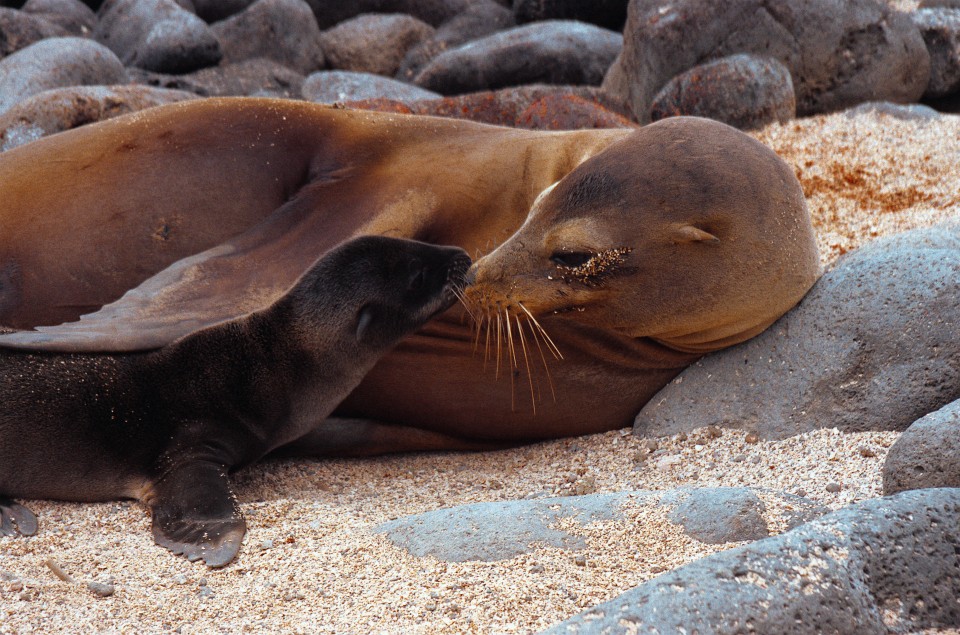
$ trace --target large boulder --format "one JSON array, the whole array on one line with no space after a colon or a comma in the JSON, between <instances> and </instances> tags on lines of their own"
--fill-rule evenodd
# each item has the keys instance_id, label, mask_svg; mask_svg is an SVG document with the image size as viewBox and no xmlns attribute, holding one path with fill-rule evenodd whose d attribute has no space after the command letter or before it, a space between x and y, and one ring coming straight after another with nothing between
<instances>
[{"instance_id":1,"label":"large boulder","mask_svg":"<svg viewBox=\"0 0 960 635\"><path fill-rule=\"evenodd\" d=\"M173 0L107 0L98 10L99 21L93 33L94 38L115 52L124 64L158 72L183 73L214 65L221 60L220 46L209 26L194 14L184 9Z\"/></svg>"},{"instance_id":2,"label":"large boulder","mask_svg":"<svg viewBox=\"0 0 960 635\"><path fill-rule=\"evenodd\" d=\"M890 449L883 467L883 486L885 495L906 490L939 487L960 487L960 399L914 422L897 440Z\"/></svg>"},{"instance_id":3,"label":"large boulder","mask_svg":"<svg viewBox=\"0 0 960 635\"><path fill-rule=\"evenodd\" d=\"M502 31L440 54L422 69L413 80L417 85L444 94L456 94L538 82L557 84L578 84L597 85L621 49L622 39L619 33L575 21L545 21Z\"/></svg>"},{"instance_id":4,"label":"large boulder","mask_svg":"<svg viewBox=\"0 0 960 635\"><path fill-rule=\"evenodd\" d=\"M364 13L401 13L410 15L433 26L438 26L466 10L479 0L352 0L348 2L343 0L307 0L314 12L321 29L327 29L343 21Z\"/></svg>"},{"instance_id":5,"label":"large boulder","mask_svg":"<svg viewBox=\"0 0 960 635\"><path fill-rule=\"evenodd\" d=\"M711 118L741 129L755 129L776 121L781 123L795 117L796 102L789 70L773 58L743 54L738 54L695 67L672 78L655 97L650 109L650 120L655 121L666 117L684 115Z\"/></svg>"},{"instance_id":6,"label":"large boulder","mask_svg":"<svg viewBox=\"0 0 960 635\"><path fill-rule=\"evenodd\" d=\"M320 42L329 67L335 69L393 76L397 71L408 50L434 33L434 28L411 16L403 14L365 14L348 20L321 34Z\"/></svg>"},{"instance_id":7,"label":"large boulder","mask_svg":"<svg viewBox=\"0 0 960 635\"><path fill-rule=\"evenodd\" d=\"M919 9L910 16L920 31L931 58L930 79L924 94L925 98L939 98L951 95L960 91L960 9L942 8Z\"/></svg>"},{"instance_id":8,"label":"large boulder","mask_svg":"<svg viewBox=\"0 0 960 635\"><path fill-rule=\"evenodd\" d=\"M902 430L921 417L960 397L960 338L956 337L960 316L960 222L919 229L875 241L841 258L815 285L800 304L763 333L743 344L709 355L689 367L648 402L635 419L635 431L644 436L673 434L713 424L749 429L767 438L783 438L818 428L835 427L845 431Z\"/></svg>"},{"instance_id":9,"label":"large boulder","mask_svg":"<svg viewBox=\"0 0 960 635\"><path fill-rule=\"evenodd\" d=\"M595 24L613 30L622 31L626 17L628 0L514 0L512 7L517 23L524 23L536 21L562 19L577 20Z\"/></svg>"},{"instance_id":10,"label":"large boulder","mask_svg":"<svg viewBox=\"0 0 960 635\"><path fill-rule=\"evenodd\" d=\"M303 98L309 101L327 103L383 98L401 101L410 101L439 98L438 94L400 81L374 74L348 71L322 71L311 74L305 81L302 88Z\"/></svg>"},{"instance_id":11,"label":"large boulder","mask_svg":"<svg viewBox=\"0 0 960 635\"><path fill-rule=\"evenodd\" d=\"M189 91L200 96L248 96L290 98L300 98L302 85L305 79L303 75L273 60L261 58L255 58L235 63L202 69L189 74L175 75L161 74L131 69L129 73L132 82L162 88Z\"/></svg>"},{"instance_id":12,"label":"large boulder","mask_svg":"<svg viewBox=\"0 0 960 635\"><path fill-rule=\"evenodd\" d=\"M255 0L191 0L196 14L208 23L213 23L230 17L242 11L255 2Z\"/></svg>"},{"instance_id":13,"label":"large boulder","mask_svg":"<svg viewBox=\"0 0 960 635\"><path fill-rule=\"evenodd\" d=\"M754 540L769 535L764 514L768 513L756 492L777 501L784 515L781 519L789 527L820 517L827 510L802 497L762 489L720 488L684 488L662 491L630 491L562 497L467 504L404 517L381 524L375 530L417 557L431 556L446 561L495 561L533 552L541 544L576 550L583 549L587 542L569 527L619 520L624 517L624 508L632 505L665 507L671 520L692 538L713 544ZM563 522L568 523L565 528L557 528Z\"/></svg>"},{"instance_id":14,"label":"large boulder","mask_svg":"<svg viewBox=\"0 0 960 635\"><path fill-rule=\"evenodd\" d=\"M824 633L868 635L915 632L928 628L960 627L960 550L960 489L925 489L867 501L820 518L787 533L709 556L664 574L547 630L554 635L588 633L677 633L817 635Z\"/></svg>"},{"instance_id":15,"label":"large boulder","mask_svg":"<svg viewBox=\"0 0 960 635\"><path fill-rule=\"evenodd\" d=\"M234 63L255 58L266 58L271 59L305 75L324 67L325 60L320 42L320 30L308 4L302 0L258 0L244 11L213 25L212 29L219 41L223 51L224 63Z\"/></svg>"},{"instance_id":16,"label":"large boulder","mask_svg":"<svg viewBox=\"0 0 960 635\"><path fill-rule=\"evenodd\" d=\"M471 5L468 9L448 20L438 27L432 35L410 49L406 54L397 73L397 78L410 82L422 68L439 54L471 41L514 26L515 22L512 13L507 9L490 0L483 0Z\"/></svg>"},{"instance_id":17,"label":"large boulder","mask_svg":"<svg viewBox=\"0 0 960 635\"><path fill-rule=\"evenodd\" d=\"M542 106L555 106L567 98L579 98L595 104L612 113L619 121L628 120L629 109L597 87L532 84L491 91L484 91L444 98L418 101L409 105L418 114L459 118L502 126L548 127L553 114L562 114L555 109L541 110ZM574 102L573 108L568 111L580 110ZM578 115L571 111L574 118Z\"/></svg>"},{"instance_id":18,"label":"large boulder","mask_svg":"<svg viewBox=\"0 0 960 635\"><path fill-rule=\"evenodd\" d=\"M48 89L71 86L125 83L127 77L122 63L111 50L89 39L73 37L44 39L0 60L0 115L20 101Z\"/></svg>"},{"instance_id":19,"label":"large boulder","mask_svg":"<svg viewBox=\"0 0 960 635\"><path fill-rule=\"evenodd\" d=\"M0 59L45 38L65 36L69 33L63 28L50 22L45 19L20 10L9 8L0 7Z\"/></svg>"},{"instance_id":20,"label":"large boulder","mask_svg":"<svg viewBox=\"0 0 960 635\"><path fill-rule=\"evenodd\" d=\"M45 91L19 102L0 117L0 153L48 135L154 106L195 98L195 94L182 91L140 86L87 86L62 88Z\"/></svg>"},{"instance_id":21,"label":"large boulder","mask_svg":"<svg viewBox=\"0 0 960 635\"><path fill-rule=\"evenodd\" d=\"M96 26L97 20L95 13L85 4L79 0L28 0L22 7L23 12L46 20L62 28L69 34L81 36L89 35Z\"/></svg>"},{"instance_id":22,"label":"large boulder","mask_svg":"<svg viewBox=\"0 0 960 635\"><path fill-rule=\"evenodd\" d=\"M666 4L656 0L631 0L624 35L624 51L605 83L605 89L624 91L640 121L647 121L654 96L673 77L701 63L743 52L774 57L790 69L800 115L836 110L867 100L914 102L923 94L929 75L929 55L918 30L908 17L875 0L810 0L802 3L789 0L722 0L715 2L680 0Z\"/></svg>"}]
</instances>

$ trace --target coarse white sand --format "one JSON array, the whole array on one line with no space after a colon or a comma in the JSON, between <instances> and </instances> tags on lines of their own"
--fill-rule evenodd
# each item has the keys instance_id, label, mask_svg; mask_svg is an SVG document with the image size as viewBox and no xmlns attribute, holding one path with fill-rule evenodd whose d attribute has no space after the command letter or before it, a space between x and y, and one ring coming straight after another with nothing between
<instances>
[{"instance_id":1,"label":"coarse white sand","mask_svg":"<svg viewBox=\"0 0 960 635\"><path fill-rule=\"evenodd\" d=\"M805 495L833 509L880 495L880 469L895 432L843 434L827 429L779 441L748 443L743 431L725 430L718 439L701 429L684 438L641 439L624 430L488 453L419 454L358 460L268 462L240 472L234 482L250 528L237 562L217 572L175 556L152 543L147 509L137 503L80 504L28 501L41 520L41 531L33 538L0 538L0 633L95 632L144 632L461 633L527 632L540 630L670 569L731 545L709 546L688 537L667 521L664 508L639 502L626 505L623 519L567 528L583 536L588 547L580 553L550 546L501 562L448 563L412 556L372 531L376 524L396 517L465 503L580 493L667 489L682 486L756 486ZM951 116L929 121L902 121L884 114L833 114L772 126L756 134L795 167L808 199L825 263L873 238L960 217L960 184L952 172L960 161L960 120ZM783 529L783 503L765 496L770 527ZM117 591L109 598L96 597L85 585L92 580L112 583ZM79 584L60 581L44 563L50 558ZM827 492L827 484L839 484L839 492Z\"/></svg>"}]
</instances>

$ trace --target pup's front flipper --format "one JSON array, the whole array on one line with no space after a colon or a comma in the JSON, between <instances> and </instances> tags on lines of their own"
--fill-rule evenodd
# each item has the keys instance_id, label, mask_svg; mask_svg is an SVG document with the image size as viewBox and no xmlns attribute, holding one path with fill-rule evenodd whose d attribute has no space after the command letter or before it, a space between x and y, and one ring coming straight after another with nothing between
<instances>
[{"instance_id":1,"label":"pup's front flipper","mask_svg":"<svg viewBox=\"0 0 960 635\"><path fill-rule=\"evenodd\" d=\"M0 535L5 536L13 536L17 535L30 536L34 535L38 529L38 522L36 516L27 508L6 497L0 496Z\"/></svg>"},{"instance_id":2,"label":"pup's front flipper","mask_svg":"<svg viewBox=\"0 0 960 635\"><path fill-rule=\"evenodd\" d=\"M156 543L186 557L191 561L202 559L211 568L221 567L231 562L238 552L246 529L245 522L239 511L234 495L230 490L226 467L214 463L198 461L176 467L154 484L154 497L151 503L153 521L152 532Z\"/></svg>"}]
</instances>

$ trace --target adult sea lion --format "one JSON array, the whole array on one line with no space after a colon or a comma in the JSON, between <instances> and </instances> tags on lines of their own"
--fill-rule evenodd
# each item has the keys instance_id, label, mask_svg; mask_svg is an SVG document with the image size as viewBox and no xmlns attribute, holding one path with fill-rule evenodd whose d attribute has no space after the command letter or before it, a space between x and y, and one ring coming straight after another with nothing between
<instances>
[{"instance_id":1,"label":"adult sea lion","mask_svg":"<svg viewBox=\"0 0 960 635\"><path fill-rule=\"evenodd\" d=\"M0 351L0 536L37 531L34 514L8 497L95 501L125 497L139 499L151 507L155 542L215 568L227 564L237 554L246 526L230 490L227 473L305 434L342 400L387 349L453 303L471 260L463 250L371 235L350 241L325 254L287 293L266 308L237 319L202 329L156 351L118 354Z\"/></svg>"},{"instance_id":2,"label":"adult sea lion","mask_svg":"<svg viewBox=\"0 0 960 635\"><path fill-rule=\"evenodd\" d=\"M799 300L817 277L817 253L802 192L790 168L764 145L723 124L692 118L667 119L637 130L525 131L447 119L340 110L301 102L249 99L210 99L158 108L59 134L0 155L0 320L23 328L65 321L114 301L78 322L0 337L0 345L38 350L84 351L141 350L164 345L203 326L256 310L282 294L319 253L358 233L388 234L461 247L478 257L471 303L484 325L479 334L460 307L449 311L403 342L378 363L318 436L301 439L289 451L316 454L360 454L429 448L476 447L477 442L514 442L596 432L629 425L636 412L660 388L697 357L754 335ZM524 358L516 317L532 339L526 320L535 318L553 341L529 339ZM500 315L501 341L513 340L495 369L496 315ZM532 353L536 345L555 347L562 360ZM584 269L604 263L605 275L592 275ZM483 360L489 337L491 360Z\"/></svg>"}]
</instances>

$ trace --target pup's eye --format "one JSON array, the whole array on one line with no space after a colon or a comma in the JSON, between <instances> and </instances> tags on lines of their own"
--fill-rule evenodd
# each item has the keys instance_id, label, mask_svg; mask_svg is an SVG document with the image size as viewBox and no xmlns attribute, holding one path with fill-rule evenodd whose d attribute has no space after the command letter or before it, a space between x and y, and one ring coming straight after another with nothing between
<instances>
[{"instance_id":1,"label":"pup's eye","mask_svg":"<svg viewBox=\"0 0 960 635\"><path fill-rule=\"evenodd\" d=\"M584 252L554 252L550 258L552 262L563 267L572 268L580 267L593 258L595 254Z\"/></svg>"}]
</instances>

